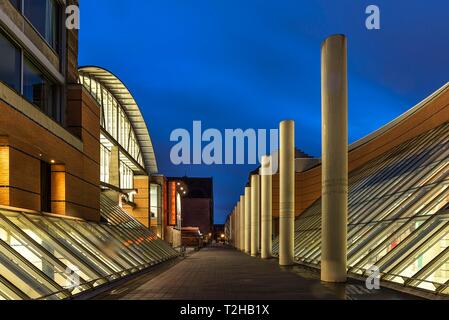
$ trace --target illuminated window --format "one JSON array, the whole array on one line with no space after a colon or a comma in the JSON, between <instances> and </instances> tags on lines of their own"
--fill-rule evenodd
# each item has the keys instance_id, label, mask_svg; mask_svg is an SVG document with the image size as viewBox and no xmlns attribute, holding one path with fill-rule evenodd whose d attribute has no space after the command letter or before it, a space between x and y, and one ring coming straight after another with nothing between
<instances>
[{"instance_id":1,"label":"illuminated window","mask_svg":"<svg viewBox=\"0 0 449 320\"><path fill-rule=\"evenodd\" d=\"M120 188L124 190L129 190L133 189L134 185L134 174L132 170L122 161L120 161Z\"/></svg>"},{"instance_id":2,"label":"illuminated window","mask_svg":"<svg viewBox=\"0 0 449 320\"><path fill-rule=\"evenodd\" d=\"M100 145L100 181L108 184L109 183L110 169L111 151L106 147L104 145Z\"/></svg>"},{"instance_id":3,"label":"illuminated window","mask_svg":"<svg viewBox=\"0 0 449 320\"><path fill-rule=\"evenodd\" d=\"M81 84L91 93L93 97L97 97L97 99L102 108L101 113L101 126L129 155L133 160L143 167L144 165L142 154L136 135L128 118L123 108L117 100L106 88L93 78L81 75L79 79Z\"/></svg>"},{"instance_id":4,"label":"illuminated window","mask_svg":"<svg viewBox=\"0 0 449 320\"><path fill-rule=\"evenodd\" d=\"M0 80L25 97L28 101L32 103L44 113L55 120L61 123L63 120L63 112L59 96L60 86L55 83L43 70L28 58L26 54L23 50L14 45L0 31L0 53L2 58L0 60Z\"/></svg>"},{"instance_id":5,"label":"illuminated window","mask_svg":"<svg viewBox=\"0 0 449 320\"><path fill-rule=\"evenodd\" d=\"M15 46L0 32L0 57L1 55L0 64L0 81L2 81L12 88L19 92L21 91L21 54L20 50Z\"/></svg>"},{"instance_id":6,"label":"illuminated window","mask_svg":"<svg viewBox=\"0 0 449 320\"><path fill-rule=\"evenodd\" d=\"M9 0L12 5L18 10L20 11L21 10L21 6L22 0Z\"/></svg>"}]
</instances>

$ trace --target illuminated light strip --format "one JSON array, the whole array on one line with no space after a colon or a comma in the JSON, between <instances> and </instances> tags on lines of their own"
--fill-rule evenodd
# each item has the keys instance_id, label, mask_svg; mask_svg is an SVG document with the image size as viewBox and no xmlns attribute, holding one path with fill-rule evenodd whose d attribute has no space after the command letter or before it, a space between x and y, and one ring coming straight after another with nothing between
<instances>
[{"instance_id":1,"label":"illuminated light strip","mask_svg":"<svg viewBox=\"0 0 449 320\"><path fill-rule=\"evenodd\" d=\"M176 183L174 182L170 182L170 211L169 224L172 226L176 226L177 222L176 202Z\"/></svg>"}]
</instances>

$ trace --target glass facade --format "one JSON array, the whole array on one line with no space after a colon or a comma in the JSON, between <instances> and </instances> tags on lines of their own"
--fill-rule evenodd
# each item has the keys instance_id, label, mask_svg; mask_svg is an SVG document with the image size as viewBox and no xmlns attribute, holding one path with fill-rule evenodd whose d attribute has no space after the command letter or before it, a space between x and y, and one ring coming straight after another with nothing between
<instances>
[{"instance_id":1,"label":"glass facade","mask_svg":"<svg viewBox=\"0 0 449 320\"><path fill-rule=\"evenodd\" d=\"M110 170L111 152L107 147L102 144L100 146L100 181L109 184L110 178L109 180Z\"/></svg>"},{"instance_id":2,"label":"glass facade","mask_svg":"<svg viewBox=\"0 0 449 320\"><path fill-rule=\"evenodd\" d=\"M55 0L23 0L23 15L27 18L40 34L48 43L53 49L57 50L58 42L58 34L59 12L59 6ZM16 7L19 8L19 4L18 1L15 1L17 5Z\"/></svg>"},{"instance_id":3,"label":"glass facade","mask_svg":"<svg viewBox=\"0 0 449 320\"><path fill-rule=\"evenodd\" d=\"M101 215L105 223L95 223L37 214L31 214L18 211L0 210L0 300L43 299L53 300L69 298L73 296L122 277L139 271L163 261L177 256L177 252L125 212L111 200L102 194L101 199Z\"/></svg>"},{"instance_id":4,"label":"glass facade","mask_svg":"<svg viewBox=\"0 0 449 320\"><path fill-rule=\"evenodd\" d=\"M151 226L156 227L155 230L159 237L162 237L163 233L163 211L162 204L163 199L162 186L158 184L150 184L150 205L151 219L152 221Z\"/></svg>"},{"instance_id":5,"label":"glass facade","mask_svg":"<svg viewBox=\"0 0 449 320\"><path fill-rule=\"evenodd\" d=\"M27 100L38 108L44 113L59 123L63 122L63 113L61 109L62 105L59 96L60 87L40 70L41 69L29 59L22 49L15 45L0 31L0 53L2 58L0 62L0 80L18 93L23 95Z\"/></svg>"},{"instance_id":6,"label":"glass facade","mask_svg":"<svg viewBox=\"0 0 449 320\"><path fill-rule=\"evenodd\" d=\"M46 114L55 119L60 118L56 106L57 95L56 86L47 78L26 58L24 59L23 74L23 93L24 97L42 110Z\"/></svg>"},{"instance_id":7,"label":"glass facade","mask_svg":"<svg viewBox=\"0 0 449 320\"><path fill-rule=\"evenodd\" d=\"M16 91L19 92L21 91L21 54L20 49L15 46L0 32L0 56L2 57L0 60L0 80L9 86Z\"/></svg>"},{"instance_id":8,"label":"glass facade","mask_svg":"<svg viewBox=\"0 0 449 320\"><path fill-rule=\"evenodd\" d=\"M131 169L122 161L120 161L120 188L123 190L130 190L134 188L134 175L132 169Z\"/></svg>"},{"instance_id":9,"label":"glass facade","mask_svg":"<svg viewBox=\"0 0 449 320\"><path fill-rule=\"evenodd\" d=\"M111 152L115 147L119 148L119 153L118 166L120 181L116 186L123 190L134 190L134 174L142 174L142 168L145 168L143 157L133 126L127 116L123 106L119 103L115 96L100 82L89 76L81 74L80 78L80 82L90 93L97 101L101 108L101 151L100 164L101 172L100 177L102 183L110 184L110 175L111 161L117 161L116 157L112 156ZM129 200L132 201L133 197L130 193Z\"/></svg>"},{"instance_id":10,"label":"glass facade","mask_svg":"<svg viewBox=\"0 0 449 320\"><path fill-rule=\"evenodd\" d=\"M112 139L123 148L124 151L136 162L144 168L144 164L142 154L137 138L131 123L127 117L124 109L117 100L101 83L90 77L83 74L80 78L81 83L86 88L97 101L101 107L101 126L110 137L102 136L106 139ZM113 140L108 143L114 144Z\"/></svg>"},{"instance_id":11,"label":"glass facade","mask_svg":"<svg viewBox=\"0 0 449 320\"><path fill-rule=\"evenodd\" d=\"M348 240L348 256L349 272L364 275L373 266L380 268L383 280L395 282L406 286L419 288L442 294L449 294L449 132L449 124L445 124L398 146L350 173ZM321 250L321 201L319 200L308 209L295 221L295 256L297 261L316 266L320 266ZM273 245L273 252L278 255L279 243L277 238Z\"/></svg>"}]
</instances>

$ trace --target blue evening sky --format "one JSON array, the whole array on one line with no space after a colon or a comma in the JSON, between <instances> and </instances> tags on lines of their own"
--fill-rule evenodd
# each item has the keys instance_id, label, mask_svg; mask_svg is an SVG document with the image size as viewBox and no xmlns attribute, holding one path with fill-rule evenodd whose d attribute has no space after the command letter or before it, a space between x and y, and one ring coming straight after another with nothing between
<instances>
[{"instance_id":1,"label":"blue evening sky","mask_svg":"<svg viewBox=\"0 0 449 320\"><path fill-rule=\"evenodd\" d=\"M170 133L177 128L191 129L193 120L202 120L203 127L222 130L229 128L277 128L279 121L290 118L296 121L296 146L310 154L319 157L321 152L320 61L320 45L326 36L341 32L348 36L349 76L349 126L350 142L356 141L401 114L446 83L449 78L449 1L445 0L161 0L81 0L80 65L98 65L115 73L128 87L136 99L146 119L155 148L160 171L167 176L205 176L214 178L216 223L222 223L241 194L249 172L255 166L173 166L168 155L173 144L169 141ZM368 31L365 27L365 8L372 3L381 8L381 31Z\"/></svg>"}]
</instances>

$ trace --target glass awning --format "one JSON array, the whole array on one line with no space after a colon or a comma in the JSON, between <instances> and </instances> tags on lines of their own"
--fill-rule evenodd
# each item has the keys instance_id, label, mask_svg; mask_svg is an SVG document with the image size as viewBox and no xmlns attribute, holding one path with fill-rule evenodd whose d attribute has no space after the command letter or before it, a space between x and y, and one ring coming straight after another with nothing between
<instances>
[{"instance_id":1,"label":"glass awning","mask_svg":"<svg viewBox=\"0 0 449 320\"><path fill-rule=\"evenodd\" d=\"M102 194L101 199L101 216L105 223L94 223L81 220L44 215L4 209L0 209L0 300L43 299L65 299L147 268L153 265L178 256L176 251L120 208L112 201Z\"/></svg>"},{"instance_id":2,"label":"glass awning","mask_svg":"<svg viewBox=\"0 0 449 320\"><path fill-rule=\"evenodd\" d=\"M380 268L383 280L395 282L401 285L422 289L441 294L449 294L449 122L439 127L421 135L396 147L358 169L350 173L349 188L348 262L350 272L360 275L366 275L368 270L373 266ZM297 219L295 225L295 254L297 261L319 267L321 256L321 200L318 200ZM279 242L277 238L273 244L273 251L277 256L279 248Z\"/></svg>"}]
</instances>

